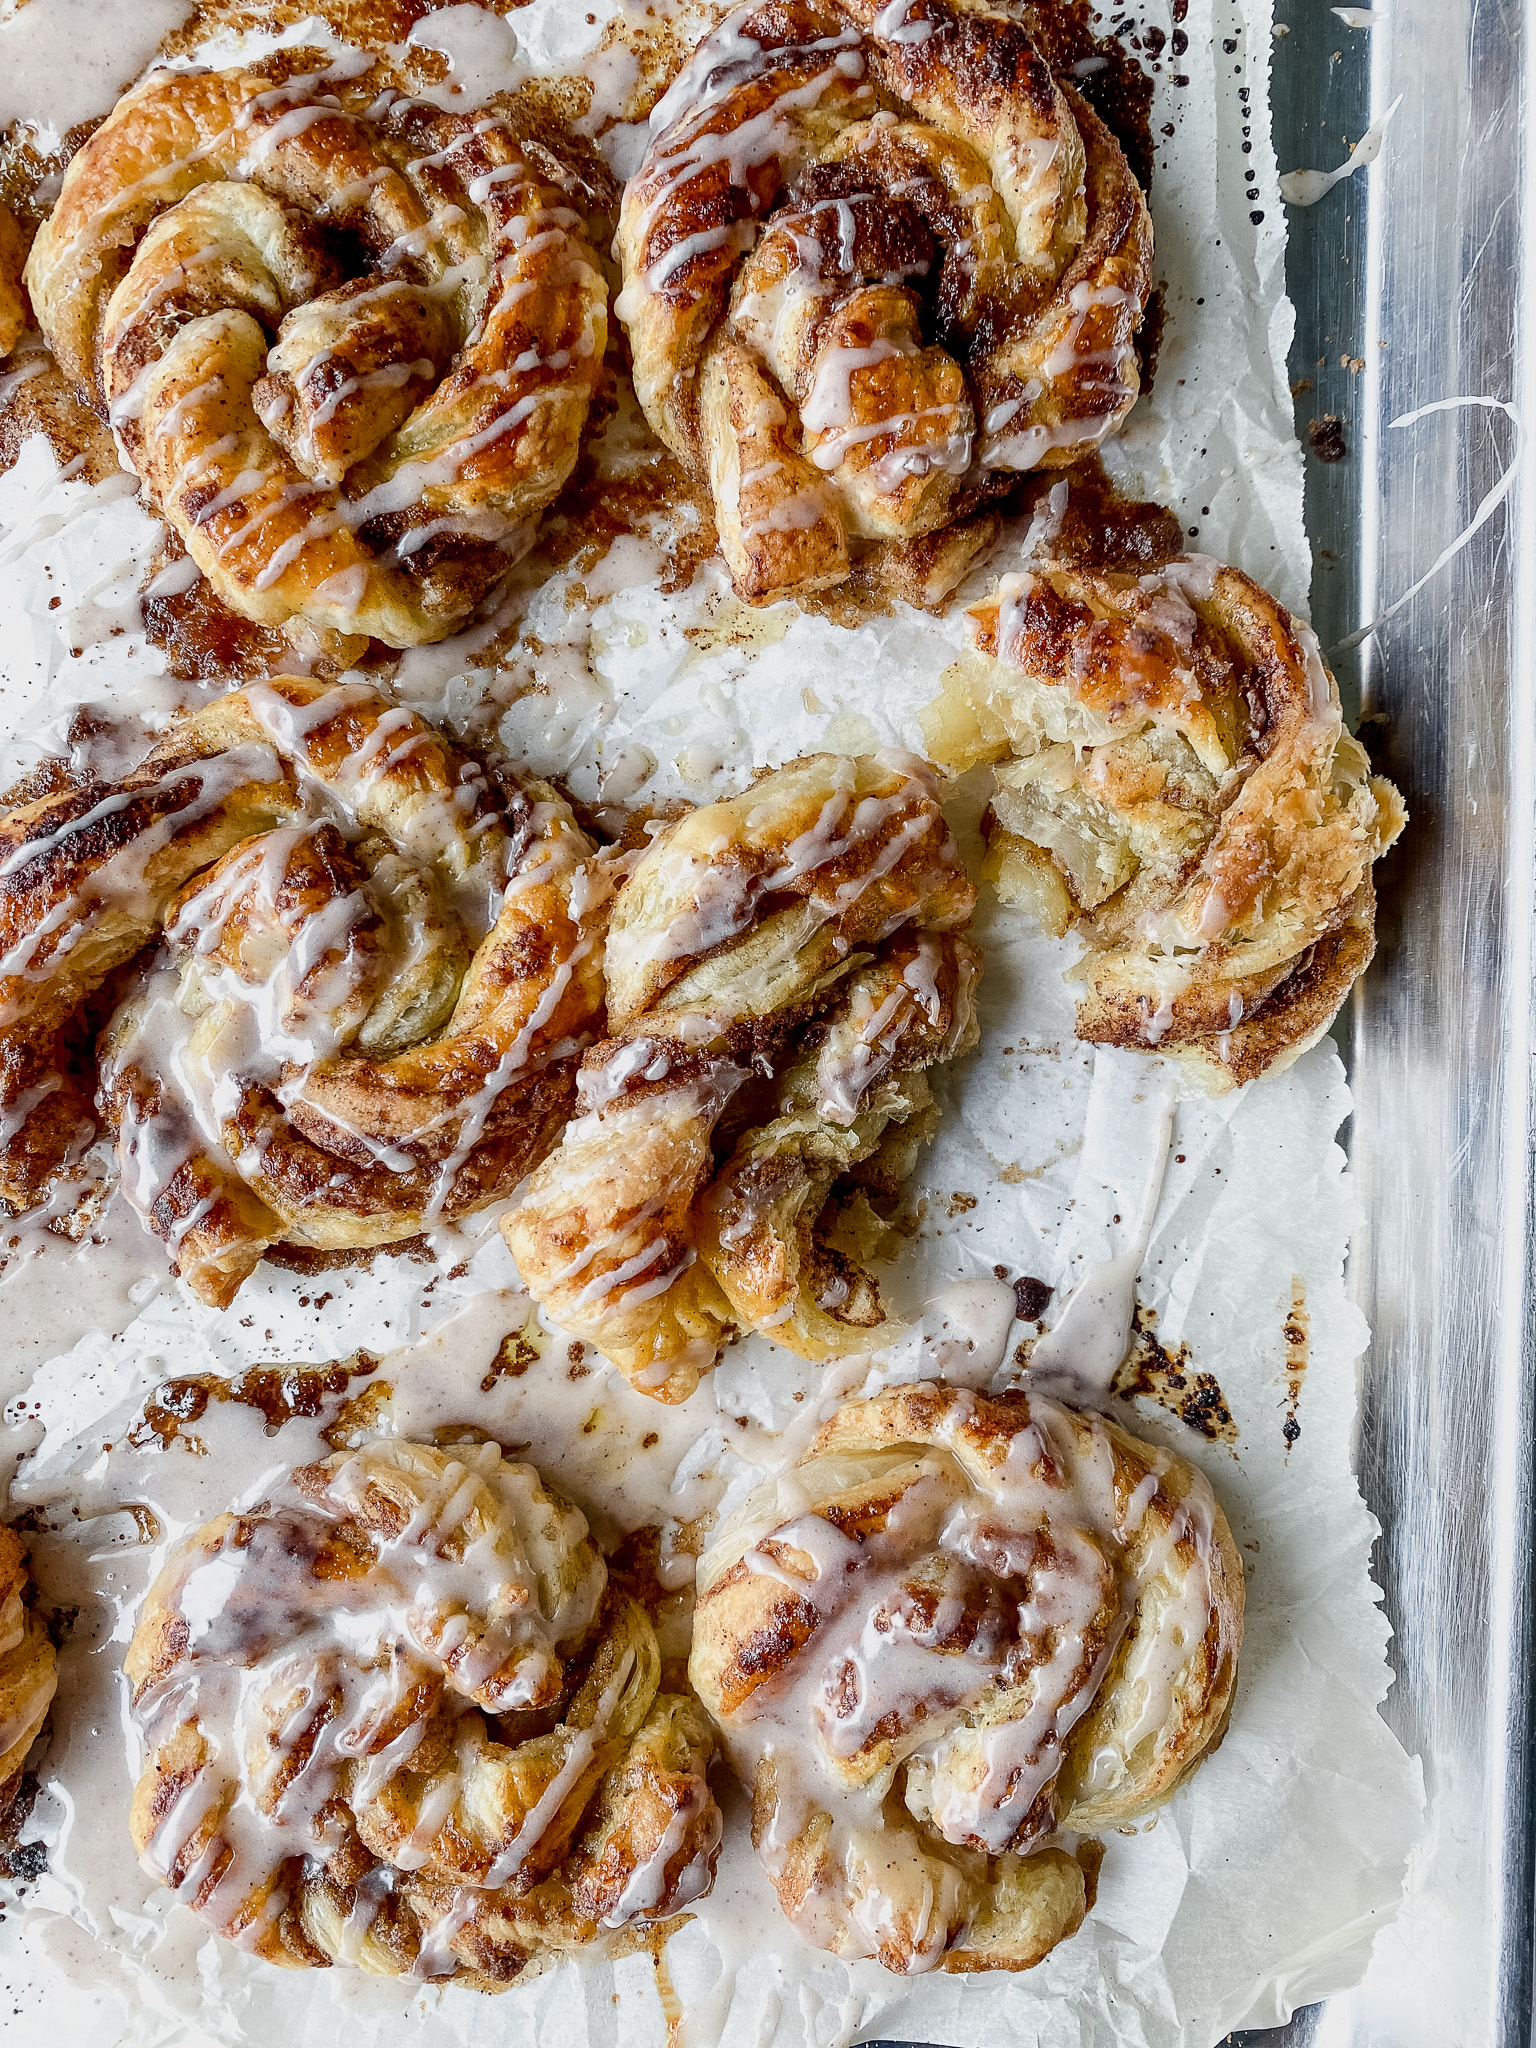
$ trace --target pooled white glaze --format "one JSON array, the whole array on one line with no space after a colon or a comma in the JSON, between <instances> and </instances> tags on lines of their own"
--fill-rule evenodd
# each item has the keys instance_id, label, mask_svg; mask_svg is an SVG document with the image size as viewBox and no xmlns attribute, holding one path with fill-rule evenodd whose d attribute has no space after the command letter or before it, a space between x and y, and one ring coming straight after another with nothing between
<instances>
[{"instance_id":1,"label":"pooled white glaze","mask_svg":"<svg viewBox=\"0 0 1536 2048\"><path fill-rule=\"evenodd\" d=\"M81 122L105 114L154 55L161 40L180 25L192 9L192 0L133 0L126 8L117 0L27 0L0 20L0 128L16 121L41 124L58 137Z\"/></svg>"},{"instance_id":2,"label":"pooled white glaze","mask_svg":"<svg viewBox=\"0 0 1536 2048\"><path fill-rule=\"evenodd\" d=\"M1085 1270L1048 1331L1036 1341L1030 1353L1025 1384L1079 1403L1100 1407L1108 1399L1115 1376L1128 1351L1136 1301L1136 1282L1150 1242L1172 1144L1177 1098L1168 1090L1161 1098L1161 1111L1136 1220L1127 1249Z\"/></svg>"}]
</instances>

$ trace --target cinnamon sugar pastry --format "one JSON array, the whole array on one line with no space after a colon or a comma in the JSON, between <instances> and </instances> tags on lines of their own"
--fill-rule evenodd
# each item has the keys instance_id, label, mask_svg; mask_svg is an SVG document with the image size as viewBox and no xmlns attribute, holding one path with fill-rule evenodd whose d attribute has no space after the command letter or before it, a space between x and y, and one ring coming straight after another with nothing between
<instances>
[{"instance_id":1,"label":"cinnamon sugar pastry","mask_svg":"<svg viewBox=\"0 0 1536 2048\"><path fill-rule=\"evenodd\" d=\"M990 812L989 872L1005 901L1027 905L1054 932L1076 926L1086 941L1076 1030L1086 1040L1162 1051L1215 1092L1287 1065L1324 1033L1374 950L1373 866L1405 824L1402 800L1343 728L1338 690L1311 632L1247 577L1206 557L1186 557L1148 575L1096 572L1044 560L967 615L975 655L958 664L922 722L933 756L954 771L984 759L999 762Z\"/></svg>"},{"instance_id":2,"label":"cinnamon sugar pastry","mask_svg":"<svg viewBox=\"0 0 1536 2048\"><path fill-rule=\"evenodd\" d=\"M129 92L70 162L57 207L36 238L25 275L44 335L78 390L111 418L121 456L223 600L249 619L371 635L400 648L449 635L506 572L572 468L606 345L606 291L571 184L552 154L501 114L448 114L369 84L365 60L304 72L294 52L225 72L155 70Z\"/></svg>"},{"instance_id":3,"label":"cinnamon sugar pastry","mask_svg":"<svg viewBox=\"0 0 1536 2048\"><path fill-rule=\"evenodd\" d=\"M1224 1518L1201 1474L1181 1459L1137 1442L1114 1424L1023 1393L992 1398L938 1385L914 1385L843 1407L793 1468L746 1500L701 1556L690 1675L753 1802L753 1840L787 1914L807 1940L843 1956L872 1956L895 1972L1029 1968L1081 1924L1096 1862L1052 1838L1126 1826L1166 1799L1225 1729L1242 1635L1243 1571Z\"/></svg>"},{"instance_id":4,"label":"cinnamon sugar pastry","mask_svg":"<svg viewBox=\"0 0 1536 2048\"><path fill-rule=\"evenodd\" d=\"M144 1754L130 1819L142 1864L221 1935L265 1960L291 1967L349 1964L391 1976L445 1977L496 1990L540 1963L663 1921L709 1890L722 1827L705 1775L715 1749L707 1721L693 1699L659 1692L660 1655L646 1610L611 1586L581 1514L491 1443L457 1451L384 1441L288 1472L260 1506L223 1514L179 1543L148 1594L124 1664Z\"/></svg>"},{"instance_id":5,"label":"cinnamon sugar pastry","mask_svg":"<svg viewBox=\"0 0 1536 2048\"><path fill-rule=\"evenodd\" d=\"M927 548L920 579L951 589L995 528L970 516L1002 473L1068 463L1116 429L1140 385L1133 343L1151 284L1152 232L1143 197L1117 143L1069 83L1055 81L1020 15L961 0L748 0L706 39L652 114L648 154L624 194L617 244L625 281L615 308L630 335L636 391L655 432L711 486L722 550L740 596L752 602L841 582L861 542L903 550L961 519L942 560Z\"/></svg>"},{"instance_id":6,"label":"cinnamon sugar pastry","mask_svg":"<svg viewBox=\"0 0 1536 2048\"><path fill-rule=\"evenodd\" d=\"M559 1325L593 1341L642 1391L671 1402L687 1398L734 1329L759 1329L805 1358L825 1359L875 1341L888 1327L874 1278L826 1235L839 1185L893 1190L907 1177L936 1116L924 1070L974 1045L978 951L963 935L975 902L925 764L912 757L814 755L766 776L741 796L704 807L659 833L615 896L605 961L609 1038L585 1055L578 1085L579 1115L502 1226L525 1283Z\"/></svg>"},{"instance_id":7,"label":"cinnamon sugar pastry","mask_svg":"<svg viewBox=\"0 0 1536 2048\"><path fill-rule=\"evenodd\" d=\"M0 1191L15 1212L37 1204L55 1173L90 1138L91 1030L105 980L143 956L101 1038L99 1094L116 1139L124 1189L200 1298L224 1307L271 1243L335 1249L393 1242L506 1195L553 1142L571 1106L576 1057L600 1026L602 889L584 866L591 847L549 785L494 777L368 685L283 677L230 694L174 728L133 772L111 785L79 780L55 764L48 790L0 818Z\"/></svg>"},{"instance_id":8,"label":"cinnamon sugar pastry","mask_svg":"<svg viewBox=\"0 0 1536 2048\"><path fill-rule=\"evenodd\" d=\"M0 1524L0 1816L14 1804L27 1754L40 1732L57 1689L56 1653L43 1624L27 1601L29 1582L27 1558L22 1542L13 1531Z\"/></svg>"}]
</instances>

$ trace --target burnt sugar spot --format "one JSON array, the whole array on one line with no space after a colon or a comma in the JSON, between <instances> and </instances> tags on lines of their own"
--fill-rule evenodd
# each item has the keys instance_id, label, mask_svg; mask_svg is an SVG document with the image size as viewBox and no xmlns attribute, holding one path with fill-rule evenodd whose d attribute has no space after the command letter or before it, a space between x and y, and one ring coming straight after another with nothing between
<instances>
[{"instance_id":1,"label":"burnt sugar spot","mask_svg":"<svg viewBox=\"0 0 1536 2048\"><path fill-rule=\"evenodd\" d=\"M1297 1411L1309 1360L1310 1322L1304 1279L1298 1275L1292 1275L1290 1307L1283 1326L1286 1391L1282 1431L1287 1457L1302 1433Z\"/></svg>"},{"instance_id":2,"label":"burnt sugar spot","mask_svg":"<svg viewBox=\"0 0 1536 2048\"><path fill-rule=\"evenodd\" d=\"M480 1383L482 1392L490 1392L501 1378L522 1378L542 1354L538 1326L531 1317L521 1329L508 1333L502 1338L489 1368Z\"/></svg>"},{"instance_id":3,"label":"burnt sugar spot","mask_svg":"<svg viewBox=\"0 0 1536 2048\"><path fill-rule=\"evenodd\" d=\"M1030 479L1031 513L1053 486L1065 479L1068 486L1065 508L1049 551L1053 558L1078 568L1141 572L1162 566L1184 552L1184 536L1177 513L1155 502L1124 497L1117 492L1096 453L1059 472L1044 472Z\"/></svg>"},{"instance_id":4,"label":"burnt sugar spot","mask_svg":"<svg viewBox=\"0 0 1536 2048\"><path fill-rule=\"evenodd\" d=\"M1143 399L1150 395L1153 387L1166 324L1166 287L1159 283L1149 296L1135 342L1140 381L1140 394Z\"/></svg>"},{"instance_id":5,"label":"burnt sugar spot","mask_svg":"<svg viewBox=\"0 0 1536 2048\"><path fill-rule=\"evenodd\" d=\"M295 1418L313 1419L346 1395L353 1379L373 1376L381 1360L374 1355L360 1350L347 1359L324 1365L295 1365L253 1368L228 1379L210 1373L171 1377L159 1383L126 1433L128 1442L136 1448L148 1448L157 1442L165 1449L180 1438L192 1449L198 1443L186 1427L204 1416L210 1404L229 1403L258 1409L265 1417L267 1434L274 1434Z\"/></svg>"},{"instance_id":6,"label":"burnt sugar spot","mask_svg":"<svg viewBox=\"0 0 1536 2048\"><path fill-rule=\"evenodd\" d=\"M1013 1282L1018 1320L1040 1322L1054 1292L1053 1287L1035 1276L1023 1276Z\"/></svg>"},{"instance_id":7,"label":"burnt sugar spot","mask_svg":"<svg viewBox=\"0 0 1536 2048\"><path fill-rule=\"evenodd\" d=\"M1319 419L1310 419L1308 426L1308 440L1313 454L1319 461L1330 464L1344 460L1348 452L1342 420L1337 414L1328 414Z\"/></svg>"},{"instance_id":8,"label":"burnt sugar spot","mask_svg":"<svg viewBox=\"0 0 1536 2048\"><path fill-rule=\"evenodd\" d=\"M1156 1337L1156 1312L1138 1301L1135 1312L1130 1351L1113 1379L1113 1391L1123 1399L1148 1398L1209 1441L1235 1444L1239 1431L1215 1375L1193 1369L1187 1343L1168 1350Z\"/></svg>"}]
</instances>

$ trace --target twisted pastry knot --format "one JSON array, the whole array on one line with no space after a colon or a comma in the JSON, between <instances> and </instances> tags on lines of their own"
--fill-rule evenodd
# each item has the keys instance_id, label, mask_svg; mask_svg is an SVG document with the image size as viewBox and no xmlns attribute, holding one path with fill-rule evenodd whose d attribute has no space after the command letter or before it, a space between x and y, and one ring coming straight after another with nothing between
<instances>
[{"instance_id":1,"label":"twisted pastry knot","mask_svg":"<svg viewBox=\"0 0 1536 2048\"><path fill-rule=\"evenodd\" d=\"M1056 81L1020 18L965 0L757 0L726 17L654 110L646 159L625 191L616 246L625 280L615 307L630 336L638 398L660 439L710 482L722 551L741 597L753 602L842 582L858 542L892 543L925 603L947 595L996 526L979 520L938 538L993 493L1004 473L1069 463L1118 427L1140 388L1133 341L1151 284L1152 231L1144 200L1117 143L1072 87Z\"/></svg>"},{"instance_id":2,"label":"twisted pastry knot","mask_svg":"<svg viewBox=\"0 0 1536 2048\"><path fill-rule=\"evenodd\" d=\"M1226 1523L1201 1474L1180 1459L1137 1442L1113 1424L1022 1393L990 1398L938 1385L912 1385L842 1408L796 1466L745 1501L701 1557L690 1677L753 1801L753 1840L786 1912L809 1941L844 1956L872 1956L896 1972L1030 1967L1082 1922L1096 1857L1045 1844L1050 1836L1124 1826L1167 1798L1224 1730L1242 1637L1243 1573Z\"/></svg>"},{"instance_id":3,"label":"twisted pastry knot","mask_svg":"<svg viewBox=\"0 0 1536 2048\"><path fill-rule=\"evenodd\" d=\"M1084 1040L1164 1051L1216 1092L1287 1065L1324 1033L1375 949L1372 865L1398 837L1406 817L1400 796L1343 728L1339 695L1312 633L1245 576L1206 557L1186 557L1143 577L1039 563L967 614L976 654L949 671L946 693L922 718L930 750L951 770L997 760L987 868L1005 901L1026 904L1057 934L1076 924L1087 942L1076 1028Z\"/></svg>"},{"instance_id":4,"label":"twisted pastry knot","mask_svg":"<svg viewBox=\"0 0 1536 2048\"><path fill-rule=\"evenodd\" d=\"M661 1659L646 1610L611 1587L582 1515L489 1443L459 1453L382 1441L291 1472L259 1508L223 1514L179 1544L150 1590L124 1664L144 1753L130 1818L142 1865L227 1939L270 1961L292 1967L350 1964L388 1975L459 1976L494 1990L541 1961L663 1921L709 1889L722 1823L705 1775L715 1749L706 1718L692 1698L658 1693Z\"/></svg>"},{"instance_id":5,"label":"twisted pastry knot","mask_svg":"<svg viewBox=\"0 0 1536 2048\"><path fill-rule=\"evenodd\" d=\"M944 820L931 771L914 757L814 755L766 776L742 796L702 808L656 836L615 897L605 959L609 1038L585 1055L578 1084L579 1115L502 1226L525 1283L559 1324L592 1340L643 1391L670 1402L688 1398L734 1328L759 1329L804 1358L825 1359L874 1342L889 1331L875 1279L829 1237L840 1197L856 1187L892 1194L908 1176L937 1116L924 1069L969 1049L977 1037L973 991L982 956L963 934L976 899Z\"/></svg>"},{"instance_id":6,"label":"twisted pastry knot","mask_svg":"<svg viewBox=\"0 0 1536 2048\"><path fill-rule=\"evenodd\" d=\"M50 790L0 818L0 1183L12 1210L32 1208L90 1135L90 1035L106 977L144 955L100 1041L100 1101L116 1139L123 1188L200 1299L225 1307L271 1243L330 1249L394 1242L505 1196L553 1143L571 1107L577 1056L600 1026L603 889L584 865L591 847L549 785L493 777L369 686L286 677L230 694L173 729L127 777L108 785L56 771Z\"/></svg>"},{"instance_id":7,"label":"twisted pastry knot","mask_svg":"<svg viewBox=\"0 0 1536 2048\"><path fill-rule=\"evenodd\" d=\"M606 346L606 289L567 175L550 151L501 115L451 115L372 87L347 63L295 75L295 52L241 71L154 71L126 96L75 157L27 264L26 278L44 335L76 387L111 419L120 452L221 598L244 616L276 626L298 621L407 647L451 633L504 574L572 469Z\"/></svg>"},{"instance_id":8,"label":"twisted pastry knot","mask_svg":"<svg viewBox=\"0 0 1536 2048\"><path fill-rule=\"evenodd\" d=\"M57 1688L56 1654L43 1624L28 1602L29 1580L26 1551L14 1532L0 1524L0 1816L10 1810L19 1789L24 1761L44 1722Z\"/></svg>"}]
</instances>

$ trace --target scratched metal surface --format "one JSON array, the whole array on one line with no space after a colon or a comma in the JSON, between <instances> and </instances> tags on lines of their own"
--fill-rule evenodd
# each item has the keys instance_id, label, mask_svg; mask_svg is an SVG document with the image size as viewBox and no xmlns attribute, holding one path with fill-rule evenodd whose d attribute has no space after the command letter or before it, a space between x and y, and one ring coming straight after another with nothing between
<instances>
[{"instance_id":1,"label":"scratched metal surface","mask_svg":"<svg viewBox=\"0 0 1536 2048\"><path fill-rule=\"evenodd\" d=\"M1536 478L1527 473L1454 561L1359 650L1334 655L1347 703L1364 711L1376 751L1410 799L1411 832L1383 870L1379 956L1340 1028L1358 1105L1348 1140L1366 1217L1352 1260L1353 1287L1375 1333L1362 1379L1361 1482L1384 1531L1375 1564L1395 1632L1388 1720L1425 1763L1430 1824L1403 1939L1363 1989L1305 2009L1286 2028L1233 2037L1248 2048L1528 2048L1533 2034L1533 1642L1530 1564L1536 1518L1536 1188L1533 1183L1536 1022ZM1351 31L1324 0L1277 0L1273 100L1280 167L1329 166L1402 94L1379 165L1290 217L1289 283L1298 318L1292 369L1303 446L1311 420L1339 416L1348 453L1340 463L1307 458L1314 617L1327 648L1381 614L1470 522L1516 452L1517 430L1507 416L1470 406L1394 428L1400 416L1453 396L1505 399L1536 428L1536 165L1526 111L1536 103L1536 0L1378 0L1381 25Z\"/></svg>"},{"instance_id":2,"label":"scratched metal surface","mask_svg":"<svg viewBox=\"0 0 1536 2048\"><path fill-rule=\"evenodd\" d=\"M1532 923L1536 910L1536 491L1528 474L1452 563L1339 670L1385 724L1383 754L1414 812L1410 834L1383 874L1379 960L1352 1005L1350 1054L1357 1107L1350 1149L1368 1220L1354 1253L1353 1286L1375 1332L1364 1375L1360 1456L1365 1493L1384 1528L1376 1565L1396 1634L1388 1719L1426 1765L1430 1836L1413 1878L1412 1939L1391 1947L1392 1971L1258 2039L1295 2048L1525 2048L1532 2034L1532 1545L1536 1296L1532 1188ZM1498 397L1536 423L1536 352L1530 331L1536 183L1526 125L1536 67L1536 11L1523 0L1393 0L1384 26L1350 32L1317 0L1281 0L1273 87L1281 164L1329 164L1402 94L1378 167L1292 219L1291 293L1297 305L1298 424L1337 412L1350 454L1327 467L1308 456L1308 520L1319 555L1313 601L1325 646L1379 615L1473 519L1518 446L1512 421L1477 406L1394 427L1404 414L1453 397Z\"/></svg>"}]
</instances>

